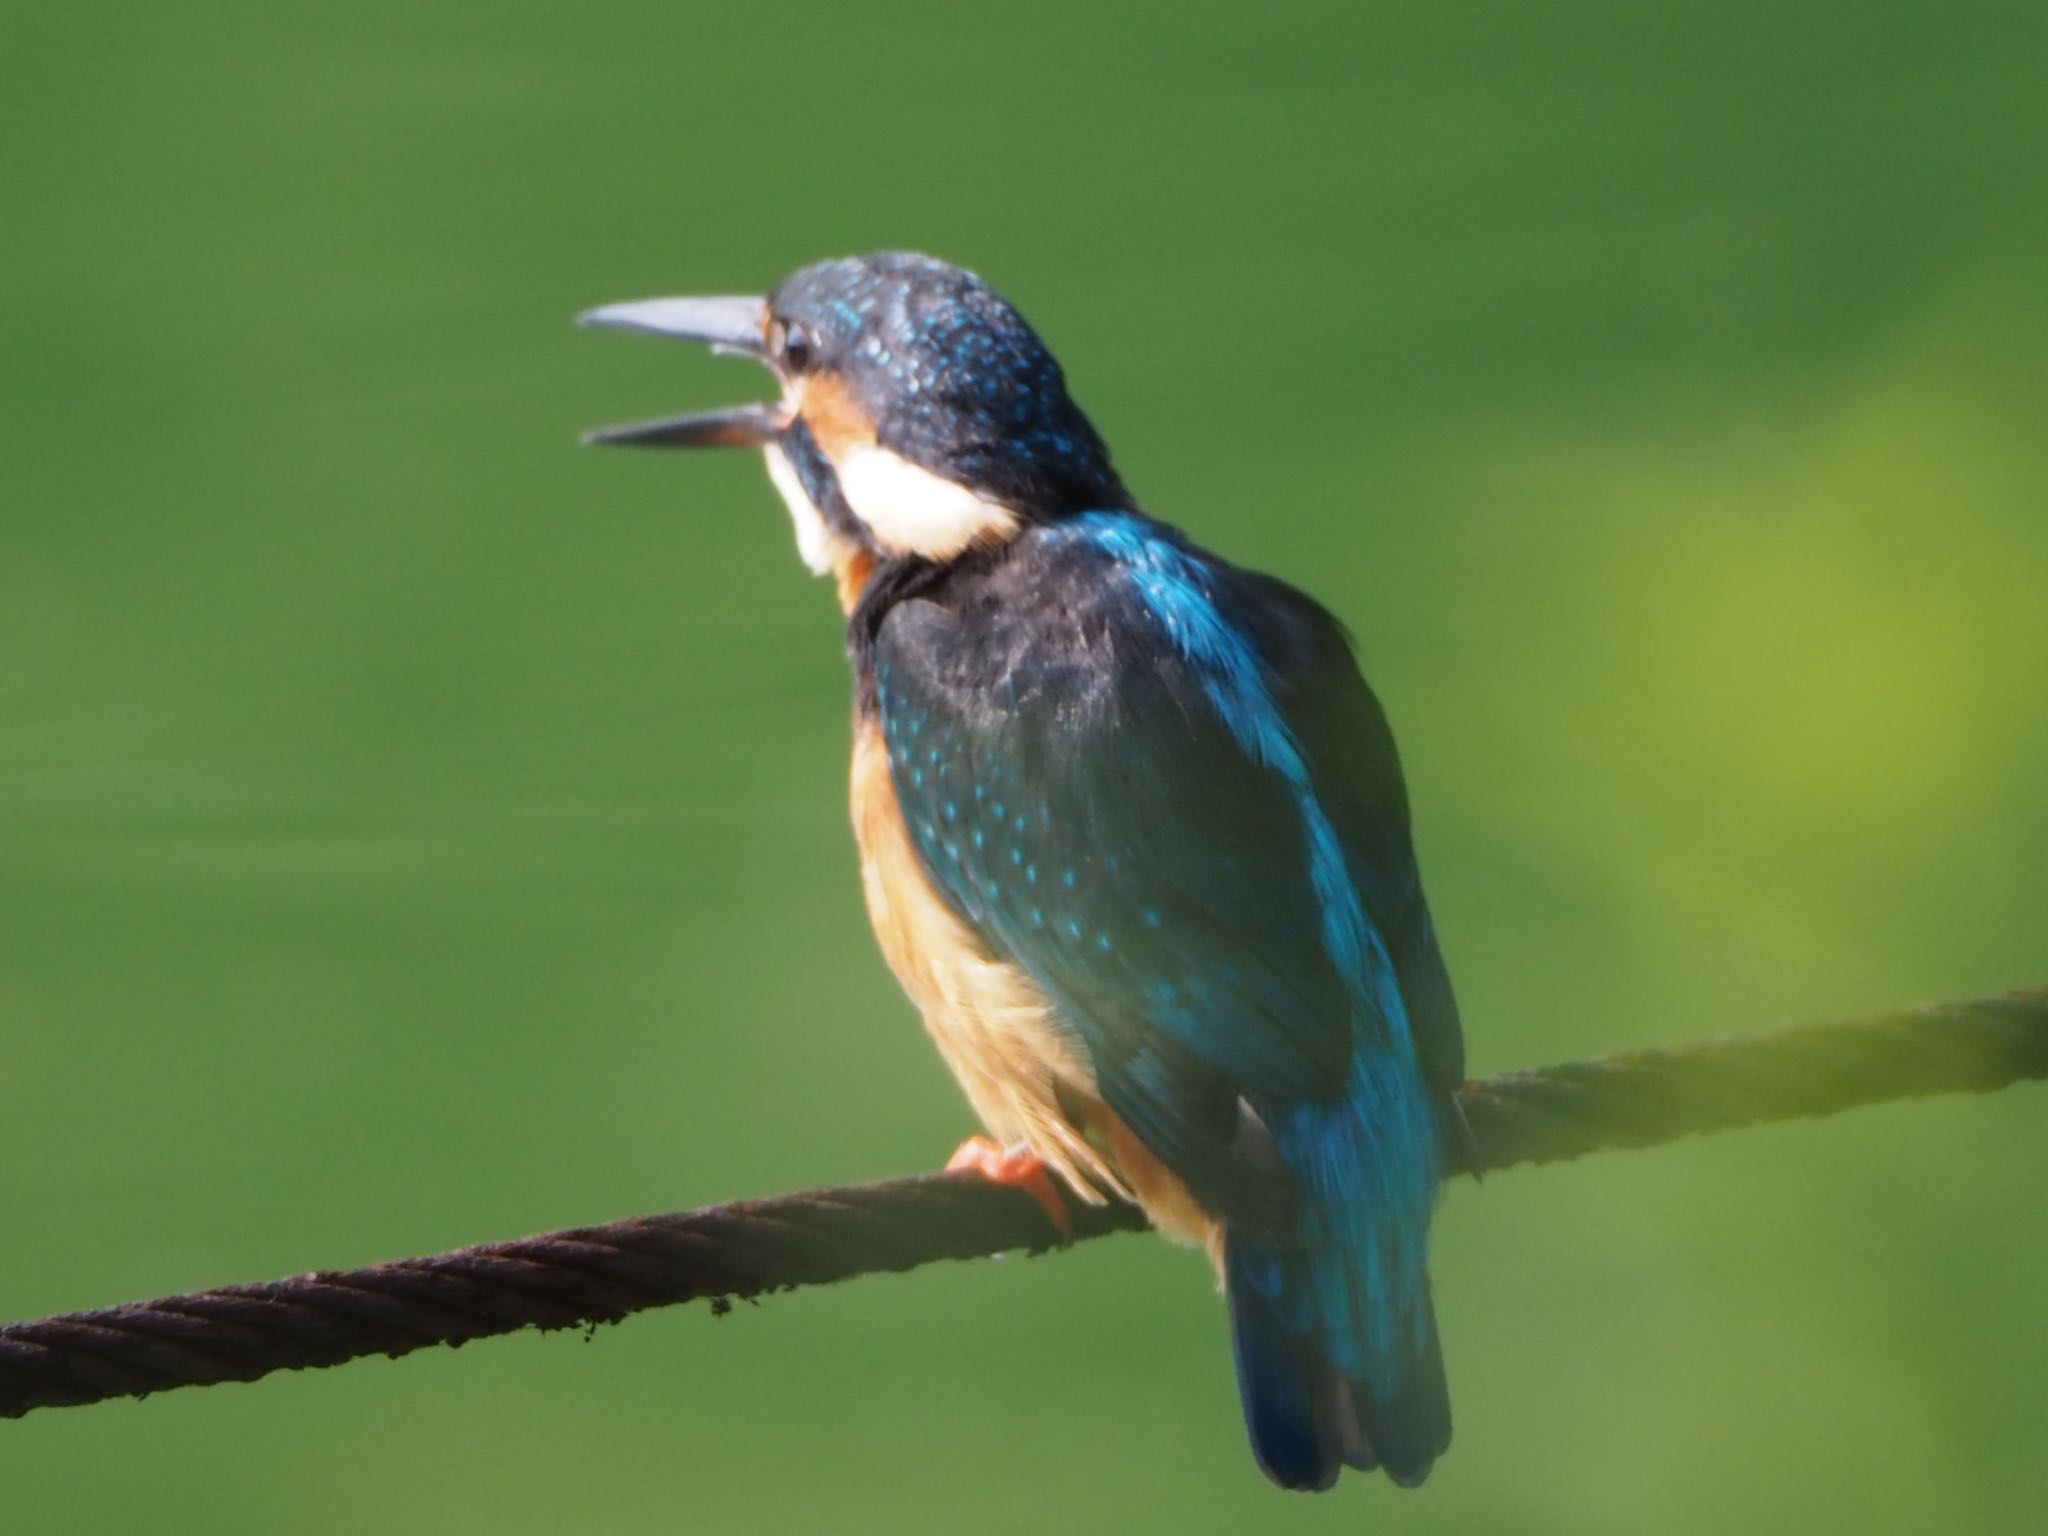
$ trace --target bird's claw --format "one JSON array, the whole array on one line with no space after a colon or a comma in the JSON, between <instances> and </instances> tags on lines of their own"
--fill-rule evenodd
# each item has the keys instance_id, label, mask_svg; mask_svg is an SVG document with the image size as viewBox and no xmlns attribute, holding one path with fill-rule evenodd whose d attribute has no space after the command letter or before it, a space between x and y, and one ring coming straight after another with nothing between
<instances>
[{"instance_id":1,"label":"bird's claw","mask_svg":"<svg viewBox=\"0 0 2048 1536\"><path fill-rule=\"evenodd\" d=\"M1021 1189L1041 1207L1063 1242L1073 1238L1072 1220L1066 1201L1043 1159L1021 1144L1005 1149L985 1136L974 1136L962 1144L949 1159L944 1170L949 1174L972 1174L994 1183Z\"/></svg>"}]
</instances>

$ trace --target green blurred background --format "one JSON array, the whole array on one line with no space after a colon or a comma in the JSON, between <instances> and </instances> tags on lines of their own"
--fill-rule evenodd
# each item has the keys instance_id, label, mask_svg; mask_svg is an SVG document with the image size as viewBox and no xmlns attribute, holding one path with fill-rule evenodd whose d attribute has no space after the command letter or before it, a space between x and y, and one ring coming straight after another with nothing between
<instances>
[{"instance_id":1,"label":"green blurred background","mask_svg":"<svg viewBox=\"0 0 2048 1536\"><path fill-rule=\"evenodd\" d=\"M1353 623L1404 741L1429 877L1481 1073L1632 1044L2048 981L2048 212L2048 25L2038 4L1122 6L13 3L0 17L0 1168L8 1226L0 1315L15 1317L937 1164L969 1117L869 945L842 804L848 691L829 591L805 579L757 461L579 452L579 427L743 398L764 382L738 365L569 328L577 308L647 293L759 289L817 256L909 244L982 269L1042 326L1143 498L1226 552L1304 582ZM1359 1478L1319 1501L1273 1493L1243 1451L1220 1310L1198 1258L1139 1239L633 1323L0 1424L0 1522L9 1532L1350 1530L1588 1532L2018 1531L2046 1504L2042 1096L2023 1091L1744 1134L1454 1189L1436 1243L1459 1442L1420 1495Z\"/></svg>"}]
</instances>

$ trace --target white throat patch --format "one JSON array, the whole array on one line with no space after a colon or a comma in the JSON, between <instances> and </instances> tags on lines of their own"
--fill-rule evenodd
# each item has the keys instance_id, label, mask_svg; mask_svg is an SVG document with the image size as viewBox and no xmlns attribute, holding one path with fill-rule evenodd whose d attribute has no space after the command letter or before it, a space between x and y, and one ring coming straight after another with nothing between
<instances>
[{"instance_id":1,"label":"white throat patch","mask_svg":"<svg viewBox=\"0 0 2048 1536\"><path fill-rule=\"evenodd\" d=\"M770 479L785 501L793 522L799 554L806 566L815 574L824 575L832 570L830 546L833 535L823 517L804 490L794 468L780 445L771 443L764 450Z\"/></svg>"},{"instance_id":2,"label":"white throat patch","mask_svg":"<svg viewBox=\"0 0 2048 1536\"><path fill-rule=\"evenodd\" d=\"M1013 535L1020 525L1014 512L914 464L878 445L869 443L856 446L833 466L847 505L871 531L877 543L890 554L920 556L940 562L954 557L976 543L997 542Z\"/></svg>"}]
</instances>

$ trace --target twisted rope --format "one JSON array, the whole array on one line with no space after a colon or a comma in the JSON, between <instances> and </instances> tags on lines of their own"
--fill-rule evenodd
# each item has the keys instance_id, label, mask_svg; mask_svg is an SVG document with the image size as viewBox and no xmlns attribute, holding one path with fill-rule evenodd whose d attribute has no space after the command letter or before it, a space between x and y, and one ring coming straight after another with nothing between
<instances>
[{"instance_id":1,"label":"twisted rope","mask_svg":"<svg viewBox=\"0 0 2048 1536\"><path fill-rule=\"evenodd\" d=\"M626 1220L344 1271L326 1271L0 1326L0 1416L228 1381L516 1331L597 1325L655 1306L706 1298L721 1312L736 1298L1015 1249L1039 1252L1061 1242L1043 1210L1024 1192L969 1177L934 1174ZM1472 1081L1460 1092L1476 1156L1453 1150L1454 1172L1477 1173L1659 1143L1695 1133L1835 1112L1888 1099L1989 1090L2048 1075L2048 988L1992 998L1610 1056ZM1073 1241L1146 1227L1135 1206L1074 1207Z\"/></svg>"}]
</instances>

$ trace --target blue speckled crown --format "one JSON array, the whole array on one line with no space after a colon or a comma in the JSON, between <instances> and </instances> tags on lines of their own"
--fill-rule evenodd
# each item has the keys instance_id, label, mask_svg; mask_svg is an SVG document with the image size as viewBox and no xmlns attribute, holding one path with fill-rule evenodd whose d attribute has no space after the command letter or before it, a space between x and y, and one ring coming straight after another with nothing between
<instances>
[{"instance_id":1,"label":"blue speckled crown","mask_svg":"<svg viewBox=\"0 0 2048 1536\"><path fill-rule=\"evenodd\" d=\"M818 365L837 373L874 424L880 446L1032 517L1049 518L1084 510L1122 508L1131 503L1101 438L1069 396L1061 368L1028 323L1004 298L975 274L919 253L887 252L822 262L798 271L780 285L770 300L775 317L807 334Z\"/></svg>"}]
</instances>

